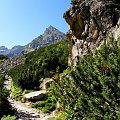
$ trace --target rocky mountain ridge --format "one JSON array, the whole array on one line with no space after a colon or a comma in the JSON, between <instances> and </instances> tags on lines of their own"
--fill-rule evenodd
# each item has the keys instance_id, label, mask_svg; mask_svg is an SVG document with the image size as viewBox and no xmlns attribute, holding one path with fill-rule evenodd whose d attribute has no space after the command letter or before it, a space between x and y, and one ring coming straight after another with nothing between
<instances>
[{"instance_id":1,"label":"rocky mountain ridge","mask_svg":"<svg viewBox=\"0 0 120 120\"><path fill-rule=\"evenodd\" d=\"M0 54L4 54L5 55L9 53L9 49L4 46L0 46Z\"/></svg>"},{"instance_id":2,"label":"rocky mountain ridge","mask_svg":"<svg viewBox=\"0 0 120 120\"><path fill-rule=\"evenodd\" d=\"M50 26L47 28L46 29L43 34L44 35L41 35L36 38L30 43L25 46L23 51L25 52L23 53L28 53L29 51L33 51L39 49L41 47L42 47L53 44L64 39L65 38L65 34L61 32L52 26Z\"/></svg>"},{"instance_id":3,"label":"rocky mountain ridge","mask_svg":"<svg viewBox=\"0 0 120 120\"><path fill-rule=\"evenodd\" d=\"M4 74L8 74L6 73L12 68L18 65L23 63L25 59L25 56L23 55L18 55L20 56L12 57L6 60L2 63L0 65L0 73Z\"/></svg>"},{"instance_id":4,"label":"rocky mountain ridge","mask_svg":"<svg viewBox=\"0 0 120 120\"><path fill-rule=\"evenodd\" d=\"M69 26L69 30L67 34L67 36L69 43L69 47L70 53L68 63L69 61L69 65L75 65L77 60L82 56L86 54L90 51L94 52L95 50L99 48L102 43L104 39L108 39L110 35L111 32L113 36L117 41L117 39L120 35L120 2L116 0L110 0L112 1L106 0L72 0L72 5L64 14L64 18L68 24Z\"/></svg>"},{"instance_id":5,"label":"rocky mountain ridge","mask_svg":"<svg viewBox=\"0 0 120 120\"><path fill-rule=\"evenodd\" d=\"M0 54L2 54L6 55L10 57L19 56L17 55L25 54L32 51L39 49L41 47L42 47L53 44L64 39L65 38L65 34L61 32L57 29L52 26L50 26L44 31L43 35L41 35L36 38L32 40L33 41L27 44L28 45L23 46L17 45L19 46L14 46L13 48L9 49L4 46L1 46L0 49Z\"/></svg>"},{"instance_id":6,"label":"rocky mountain ridge","mask_svg":"<svg viewBox=\"0 0 120 120\"><path fill-rule=\"evenodd\" d=\"M0 54L6 55L10 57L16 56L22 54L21 51L23 50L23 46L18 45L16 46L15 46L10 49L8 49L8 48L4 46L0 46Z\"/></svg>"}]
</instances>

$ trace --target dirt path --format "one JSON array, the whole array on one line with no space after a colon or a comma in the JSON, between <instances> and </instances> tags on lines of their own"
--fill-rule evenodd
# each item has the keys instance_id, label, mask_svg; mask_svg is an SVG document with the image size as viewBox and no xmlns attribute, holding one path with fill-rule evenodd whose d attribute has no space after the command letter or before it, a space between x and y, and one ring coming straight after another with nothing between
<instances>
[{"instance_id":1,"label":"dirt path","mask_svg":"<svg viewBox=\"0 0 120 120\"><path fill-rule=\"evenodd\" d=\"M18 120L49 120L49 118L53 118L54 117L53 113L49 114L45 114L41 113L36 109L35 108L31 108L29 104L27 103L21 103L20 101L16 101L12 99L9 97L8 96L8 100L11 105L14 110L15 108L16 113L14 114L18 116ZM9 80L5 80L4 85L5 83L5 87L8 88L6 89L10 91L11 87L11 78L7 79Z\"/></svg>"},{"instance_id":2,"label":"dirt path","mask_svg":"<svg viewBox=\"0 0 120 120\"><path fill-rule=\"evenodd\" d=\"M53 115L51 114L49 115L40 113L39 111L35 109L30 107L30 106L25 103L20 103L22 102L11 100L13 99L8 98L8 100L12 106L16 111L16 114L19 118L19 120L48 120L48 119L53 117Z\"/></svg>"}]
</instances>

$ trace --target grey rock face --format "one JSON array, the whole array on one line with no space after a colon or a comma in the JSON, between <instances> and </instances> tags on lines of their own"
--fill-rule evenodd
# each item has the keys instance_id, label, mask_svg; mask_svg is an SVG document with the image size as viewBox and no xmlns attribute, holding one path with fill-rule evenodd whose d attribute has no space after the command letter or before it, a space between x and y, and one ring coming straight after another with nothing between
<instances>
[{"instance_id":1,"label":"grey rock face","mask_svg":"<svg viewBox=\"0 0 120 120\"><path fill-rule=\"evenodd\" d=\"M23 46L21 46L17 45L19 46L14 46L14 47L10 49L10 51L8 55L9 57L13 57L23 54L21 53L23 49Z\"/></svg>"},{"instance_id":2,"label":"grey rock face","mask_svg":"<svg viewBox=\"0 0 120 120\"><path fill-rule=\"evenodd\" d=\"M19 56L17 56L6 60L2 63L0 65L0 73L4 73L5 74L12 68L24 62L25 58L25 56L23 55Z\"/></svg>"},{"instance_id":3,"label":"grey rock face","mask_svg":"<svg viewBox=\"0 0 120 120\"><path fill-rule=\"evenodd\" d=\"M3 46L0 46L0 54L6 55L10 57L14 57L21 54L22 50L23 50L23 46L18 46L20 45L16 46L12 47L14 48L9 49Z\"/></svg>"},{"instance_id":4,"label":"grey rock face","mask_svg":"<svg viewBox=\"0 0 120 120\"><path fill-rule=\"evenodd\" d=\"M72 5L64 14L64 17L66 21L69 25L69 30L67 36L69 41L70 55L69 61L69 65L75 65L76 62L78 57L87 54L89 51L90 50L93 52L100 46L104 38L107 38L112 31L113 34L113 31L117 26L119 27L118 23L120 16L120 2L112 2L104 0L75 0L79 2L77 2Z\"/></svg>"},{"instance_id":5,"label":"grey rock face","mask_svg":"<svg viewBox=\"0 0 120 120\"><path fill-rule=\"evenodd\" d=\"M59 41L64 40L65 36L66 35L55 28L51 26L50 26L47 28L46 29L44 32L44 34L39 36L32 41L32 42L25 46L23 51L25 52L23 53L28 53L28 52L36 50L40 48L41 47L42 47L53 44Z\"/></svg>"}]
</instances>

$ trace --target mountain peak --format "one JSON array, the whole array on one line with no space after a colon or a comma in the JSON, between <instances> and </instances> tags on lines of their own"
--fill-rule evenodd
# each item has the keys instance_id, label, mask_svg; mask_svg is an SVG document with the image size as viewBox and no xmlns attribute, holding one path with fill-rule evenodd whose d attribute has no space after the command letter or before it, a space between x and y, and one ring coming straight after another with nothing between
<instances>
[{"instance_id":1,"label":"mountain peak","mask_svg":"<svg viewBox=\"0 0 120 120\"><path fill-rule=\"evenodd\" d=\"M41 35L34 39L33 40L32 42L25 46L23 51L24 51L25 54L31 51L33 51L39 49L41 47L42 47L53 44L59 41L64 40L65 36L66 35L54 27L50 25L44 32L45 33Z\"/></svg>"},{"instance_id":2,"label":"mountain peak","mask_svg":"<svg viewBox=\"0 0 120 120\"><path fill-rule=\"evenodd\" d=\"M54 32L58 32L60 30L58 30L54 27L50 25L47 29L46 27L46 31L45 29L44 34L50 34Z\"/></svg>"},{"instance_id":3,"label":"mountain peak","mask_svg":"<svg viewBox=\"0 0 120 120\"><path fill-rule=\"evenodd\" d=\"M50 25L48 28L45 29L54 30L58 30L56 28Z\"/></svg>"},{"instance_id":4,"label":"mountain peak","mask_svg":"<svg viewBox=\"0 0 120 120\"><path fill-rule=\"evenodd\" d=\"M11 57L19 55L23 53L25 54L32 51L39 49L41 47L42 47L53 44L64 39L65 38L65 34L61 32L57 29L54 27L50 25L45 31L44 34L40 35L34 39L29 43L27 45L23 46L18 45L11 48L12 49L7 49L6 47L2 46L0 46L0 54L5 54Z\"/></svg>"}]
</instances>

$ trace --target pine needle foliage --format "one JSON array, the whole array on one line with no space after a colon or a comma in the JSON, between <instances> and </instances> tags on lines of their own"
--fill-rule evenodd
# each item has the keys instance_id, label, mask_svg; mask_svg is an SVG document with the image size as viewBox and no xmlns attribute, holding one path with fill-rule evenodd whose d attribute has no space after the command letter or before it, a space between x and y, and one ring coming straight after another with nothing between
<instances>
[{"instance_id":1,"label":"pine needle foliage","mask_svg":"<svg viewBox=\"0 0 120 120\"><path fill-rule=\"evenodd\" d=\"M13 112L12 108L7 99L8 95L8 92L4 86L4 77L1 73L0 76L0 120L3 115L9 115L7 114L13 115L14 114L14 110Z\"/></svg>"},{"instance_id":2,"label":"pine needle foliage","mask_svg":"<svg viewBox=\"0 0 120 120\"><path fill-rule=\"evenodd\" d=\"M13 68L9 71L9 75L12 77L13 81L12 80L15 91L15 92L19 91L15 89L20 88L21 90L28 89L26 90L31 90L35 88L38 88L39 90L39 86L44 78L49 77L49 78L53 77L56 73L56 69L59 73L62 73L64 69L68 68L67 67L68 51L68 46L66 40L64 40L62 41L57 43L46 47L40 48L39 50L32 52L28 53L25 58L25 62L24 63L17 66Z\"/></svg>"},{"instance_id":3,"label":"pine needle foliage","mask_svg":"<svg viewBox=\"0 0 120 120\"><path fill-rule=\"evenodd\" d=\"M55 94L58 99L62 105L66 114L68 120L119 120L120 118L120 43L119 45L120 40L116 41L115 41L113 37L109 37L109 42L106 45L106 40L99 50L98 49L94 55L91 53L87 55L80 59L75 68L66 73L63 74L60 80L56 83L55 84Z\"/></svg>"}]
</instances>

